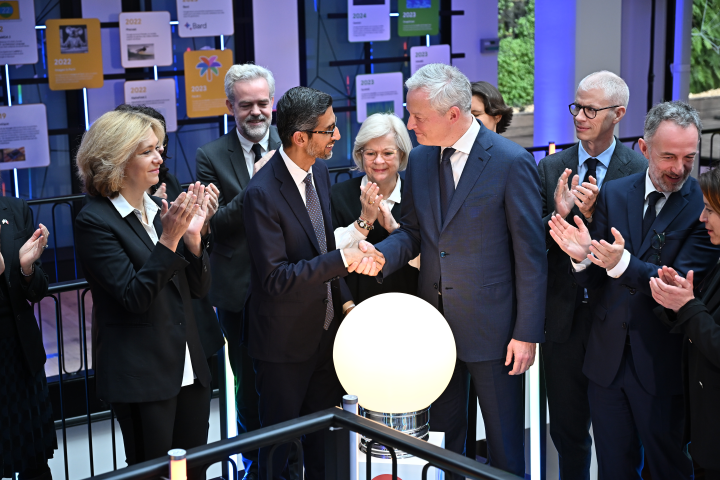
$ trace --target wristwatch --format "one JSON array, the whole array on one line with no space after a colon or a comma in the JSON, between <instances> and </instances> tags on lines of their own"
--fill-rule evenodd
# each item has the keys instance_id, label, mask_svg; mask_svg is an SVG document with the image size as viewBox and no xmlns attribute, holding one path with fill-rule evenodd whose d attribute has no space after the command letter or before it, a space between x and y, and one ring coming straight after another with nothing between
<instances>
[{"instance_id":1,"label":"wristwatch","mask_svg":"<svg viewBox=\"0 0 720 480\"><path fill-rule=\"evenodd\" d=\"M371 232L374 228L373 224L367 222L361 218L359 218L356 222L360 228L365 229Z\"/></svg>"}]
</instances>

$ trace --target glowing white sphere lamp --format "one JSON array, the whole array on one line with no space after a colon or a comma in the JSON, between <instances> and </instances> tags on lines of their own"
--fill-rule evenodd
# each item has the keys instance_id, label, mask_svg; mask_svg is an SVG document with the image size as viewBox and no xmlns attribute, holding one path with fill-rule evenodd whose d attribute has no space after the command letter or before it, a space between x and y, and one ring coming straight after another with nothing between
<instances>
[{"instance_id":1,"label":"glowing white sphere lamp","mask_svg":"<svg viewBox=\"0 0 720 480\"><path fill-rule=\"evenodd\" d=\"M347 392L358 397L362 415L400 431L425 440L429 438L429 407L442 393L449 383L456 363L456 347L452 332L444 317L432 305L415 296L399 293L388 293L375 296L360 303L349 313L340 326L335 340L333 355L335 368L340 381ZM376 444L370 453L376 457L389 458L389 452ZM364 453L370 440L362 437L361 449ZM396 452L399 458L410 456L403 452Z\"/></svg>"}]
</instances>

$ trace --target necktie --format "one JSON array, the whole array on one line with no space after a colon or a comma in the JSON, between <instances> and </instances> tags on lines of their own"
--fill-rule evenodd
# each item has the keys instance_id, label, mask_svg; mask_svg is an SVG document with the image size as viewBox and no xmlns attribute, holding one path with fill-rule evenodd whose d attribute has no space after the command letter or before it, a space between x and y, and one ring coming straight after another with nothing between
<instances>
[{"instance_id":1,"label":"necktie","mask_svg":"<svg viewBox=\"0 0 720 480\"><path fill-rule=\"evenodd\" d=\"M591 176L597 180L597 168L598 160L595 158L589 158L585 160L585 164L587 167L587 171L582 182L581 183L589 182L589 177Z\"/></svg>"},{"instance_id":2,"label":"necktie","mask_svg":"<svg viewBox=\"0 0 720 480\"><path fill-rule=\"evenodd\" d=\"M325 229L323 217L318 195L312 183L312 174L310 172L303 181L306 185L306 207L312 223L314 231L320 247L321 254L327 254L327 247ZM326 284L327 289L326 306L326 315L323 328L327 331L334 316L334 310L332 298L331 285L329 281Z\"/></svg>"},{"instance_id":3,"label":"necktie","mask_svg":"<svg viewBox=\"0 0 720 480\"><path fill-rule=\"evenodd\" d=\"M251 149L255 156L254 163L258 162L262 157L262 148L260 144L256 143L252 145Z\"/></svg>"},{"instance_id":4,"label":"necktie","mask_svg":"<svg viewBox=\"0 0 720 480\"><path fill-rule=\"evenodd\" d=\"M439 166L440 197L441 203L441 224L444 224L445 217L451 200L455 190L455 185L450 158L456 150L453 148L445 148L442 155L442 159Z\"/></svg>"},{"instance_id":5,"label":"necktie","mask_svg":"<svg viewBox=\"0 0 720 480\"><path fill-rule=\"evenodd\" d=\"M655 191L650 193L648 197L648 205L643 218L643 233L642 238L644 239L649 232L651 227L657 216L656 211L656 204L659 199L663 197L662 193Z\"/></svg>"}]
</instances>

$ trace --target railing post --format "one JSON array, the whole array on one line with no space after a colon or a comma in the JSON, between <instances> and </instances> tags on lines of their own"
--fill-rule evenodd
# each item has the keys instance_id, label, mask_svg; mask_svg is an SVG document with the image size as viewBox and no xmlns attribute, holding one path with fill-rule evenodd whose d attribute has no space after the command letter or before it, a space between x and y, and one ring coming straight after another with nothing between
<instances>
[{"instance_id":1,"label":"railing post","mask_svg":"<svg viewBox=\"0 0 720 480\"><path fill-rule=\"evenodd\" d=\"M359 469L358 462L357 453L359 450L359 441L357 433L350 431L348 436L349 442L349 480L358 480ZM356 415L358 415L358 397L354 395L345 395L342 400L343 410L347 411Z\"/></svg>"}]
</instances>

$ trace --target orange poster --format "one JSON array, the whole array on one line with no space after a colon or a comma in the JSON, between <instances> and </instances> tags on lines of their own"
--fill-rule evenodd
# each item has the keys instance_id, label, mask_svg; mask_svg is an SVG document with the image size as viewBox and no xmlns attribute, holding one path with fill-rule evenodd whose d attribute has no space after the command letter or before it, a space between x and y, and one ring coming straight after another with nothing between
<instances>
[{"instance_id":1,"label":"orange poster","mask_svg":"<svg viewBox=\"0 0 720 480\"><path fill-rule=\"evenodd\" d=\"M49 83L50 90L70 90L86 88L99 88L103 86L103 65L100 26L100 21L96 19L55 19L46 21L47 55Z\"/></svg>"},{"instance_id":2,"label":"orange poster","mask_svg":"<svg viewBox=\"0 0 720 480\"><path fill-rule=\"evenodd\" d=\"M213 50L185 51L184 56L185 90L186 94L187 116L191 118L204 117L222 115L228 112L225 102L224 79L226 74L233 62L233 54L230 49L223 50Z\"/></svg>"}]
</instances>

